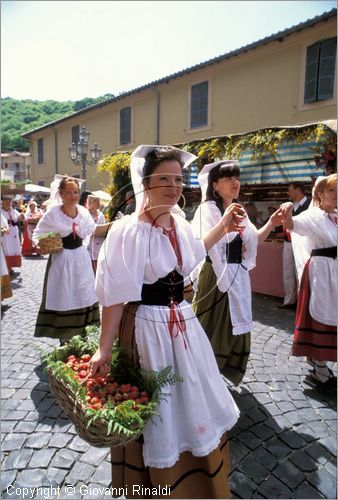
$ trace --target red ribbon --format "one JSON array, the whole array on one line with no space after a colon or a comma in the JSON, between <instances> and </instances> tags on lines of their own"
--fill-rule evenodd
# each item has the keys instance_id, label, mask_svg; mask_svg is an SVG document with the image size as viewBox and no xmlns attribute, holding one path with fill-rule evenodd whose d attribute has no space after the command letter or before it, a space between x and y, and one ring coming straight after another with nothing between
<instances>
[{"instance_id":1,"label":"red ribbon","mask_svg":"<svg viewBox=\"0 0 338 500\"><path fill-rule=\"evenodd\" d=\"M76 223L73 223L72 226L72 230L73 238L75 241L76 237Z\"/></svg>"},{"instance_id":2,"label":"red ribbon","mask_svg":"<svg viewBox=\"0 0 338 500\"><path fill-rule=\"evenodd\" d=\"M182 313L179 304L171 299L170 306L169 332L172 339L178 336L179 332L182 336L183 340L185 349L187 349L187 344L184 335L186 332L186 324ZM176 325L176 335L174 331Z\"/></svg>"}]
</instances>

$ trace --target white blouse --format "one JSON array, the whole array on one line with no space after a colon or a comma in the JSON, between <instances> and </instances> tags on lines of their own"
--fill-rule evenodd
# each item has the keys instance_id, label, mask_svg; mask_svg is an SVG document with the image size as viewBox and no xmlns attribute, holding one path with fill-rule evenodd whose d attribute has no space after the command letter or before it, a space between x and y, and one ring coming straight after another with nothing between
<instances>
[{"instance_id":1,"label":"white blouse","mask_svg":"<svg viewBox=\"0 0 338 500\"><path fill-rule=\"evenodd\" d=\"M159 415L147 422L144 431L144 444L142 449L145 466L160 468L170 467L176 463L181 453L189 451L195 456L206 456L218 446L222 435L234 425L238 418L239 411L220 373L209 341L189 303L184 300L174 308L179 309L184 319L185 333L171 336L169 331L170 307L140 304L135 315L135 337L141 367L146 370L159 371L168 366L172 367L174 372L182 377L183 382L164 388L166 399L160 402L158 410ZM158 228L153 227L150 223L139 221L136 213L114 222L100 251L96 279L96 291L102 306L140 300L143 283L150 284L165 276L175 268L179 272L176 256L168 237ZM183 267L182 275L187 277L205 255L204 241L195 238L189 223L179 215L173 214L182 257Z\"/></svg>"},{"instance_id":2,"label":"white blouse","mask_svg":"<svg viewBox=\"0 0 338 500\"><path fill-rule=\"evenodd\" d=\"M251 286L249 273L248 271L255 267L256 261L258 238L258 233L256 228L250 221L247 216L242 223L244 227L242 238L242 264L233 263L228 264L226 258L226 253L227 243L229 243L237 236L237 232L226 233L208 252L217 280L217 287L222 293L228 292L230 313L233 329L233 334L237 335L250 332L252 327ZM202 236L218 223L222 217L221 213L214 201L206 201L198 207L191 223L195 233ZM198 291L198 276L202 266L200 265L194 272L192 276L195 291Z\"/></svg>"},{"instance_id":3,"label":"white blouse","mask_svg":"<svg viewBox=\"0 0 338 500\"><path fill-rule=\"evenodd\" d=\"M62 252L51 254L51 265L48 273L46 297L46 309L61 311L73 310L91 306L97 302L95 290L95 280L89 255L87 249L83 245L75 249L63 249ZM38 236L50 232L55 232L60 234L61 238L68 236L74 229L77 235L83 239L94 232L96 225L89 213L84 207L77 205L77 214L75 218L68 217L61 209L61 205L57 205L50 208L43 216L38 223L33 233L33 242L38 245Z\"/></svg>"},{"instance_id":4,"label":"white blouse","mask_svg":"<svg viewBox=\"0 0 338 500\"><path fill-rule=\"evenodd\" d=\"M146 222L139 221L136 214L124 216L113 224L101 248L98 258L98 265L96 281L96 290L100 303L106 307L114 304L140 300L143 283L148 284L154 283L160 278L164 277L174 269L184 276L188 276L195 267L205 256L205 249L203 241L195 237L188 222L179 215L173 214L175 222L178 241L182 256L182 270L179 270L175 253L167 236L163 233L161 228L157 228Z\"/></svg>"},{"instance_id":5,"label":"white blouse","mask_svg":"<svg viewBox=\"0 0 338 500\"><path fill-rule=\"evenodd\" d=\"M311 258L309 266L309 275L311 291L309 308L311 316L316 320L324 324L335 326L337 323L337 260L331 258L319 256L315 256ZM337 225L332 222L329 218L329 214L318 207L312 207L293 218L292 244L296 259L300 254L303 264L310 258L311 250L337 246ZM336 211L334 215L338 215Z\"/></svg>"}]
</instances>

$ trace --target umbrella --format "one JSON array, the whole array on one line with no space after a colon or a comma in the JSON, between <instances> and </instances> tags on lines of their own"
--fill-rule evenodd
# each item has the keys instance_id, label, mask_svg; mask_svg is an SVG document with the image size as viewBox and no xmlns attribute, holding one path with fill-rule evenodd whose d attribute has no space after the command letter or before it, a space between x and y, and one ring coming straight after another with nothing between
<instances>
[{"instance_id":1,"label":"umbrella","mask_svg":"<svg viewBox=\"0 0 338 500\"><path fill-rule=\"evenodd\" d=\"M99 190L92 192L92 196L93 195L101 199L102 200L106 201L110 201L111 199L111 195L108 193L102 190Z\"/></svg>"},{"instance_id":2,"label":"umbrella","mask_svg":"<svg viewBox=\"0 0 338 500\"><path fill-rule=\"evenodd\" d=\"M47 187L39 185L33 184L26 184L25 186L25 190L26 192L35 193L50 193L51 191L51 189Z\"/></svg>"}]
</instances>

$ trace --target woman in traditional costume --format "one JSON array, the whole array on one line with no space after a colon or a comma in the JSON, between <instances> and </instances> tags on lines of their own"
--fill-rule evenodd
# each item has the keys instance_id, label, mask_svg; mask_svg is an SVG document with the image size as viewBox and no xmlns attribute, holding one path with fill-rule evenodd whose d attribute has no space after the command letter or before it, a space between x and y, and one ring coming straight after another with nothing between
<instances>
[{"instance_id":1,"label":"woman in traditional costume","mask_svg":"<svg viewBox=\"0 0 338 500\"><path fill-rule=\"evenodd\" d=\"M332 175L318 178L313 189L313 205L296 217L292 217L292 204L288 203L283 205L285 218L283 226L291 232L294 252L304 255L306 251L308 258L302 273L297 305L294 338L292 349L292 356L307 356L307 361L313 368L310 375L317 383L327 385L336 384L336 380L331 369L327 366L327 362L337 362L337 173Z\"/></svg>"},{"instance_id":2,"label":"woman in traditional costume","mask_svg":"<svg viewBox=\"0 0 338 500\"><path fill-rule=\"evenodd\" d=\"M100 249L104 241L104 238L93 235L92 234L86 243L87 248L91 261L94 273L96 273L97 265L97 261ZM88 195L87 202L87 208L92 218L96 224L105 224L105 218L104 214L100 210L100 198L93 195Z\"/></svg>"},{"instance_id":3,"label":"woman in traditional costume","mask_svg":"<svg viewBox=\"0 0 338 500\"><path fill-rule=\"evenodd\" d=\"M11 207L11 198L3 196L2 199L1 213L8 223L9 228L9 232L3 236L2 240L3 248L9 273L13 274L13 268L21 267L22 263L20 238L19 231L19 224L21 220L23 220L24 215L19 213L19 212Z\"/></svg>"},{"instance_id":4,"label":"woman in traditional costume","mask_svg":"<svg viewBox=\"0 0 338 500\"><path fill-rule=\"evenodd\" d=\"M227 478L230 466L226 433L237 422L239 411L219 372L209 341L188 302L183 299L184 278L188 276L212 245L219 239L231 223L233 231L239 225L233 218L236 213L239 222L242 211L239 205L230 205L220 222L202 239L196 239L189 223L173 209L182 193L182 168L196 159L194 155L169 146L139 146L132 155L131 174L136 200L136 211L115 222L99 254L96 285L99 301L103 305L101 334L99 348L93 357L91 374L107 375L110 367L113 340L118 331L119 343L133 352L133 361L144 369L159 371L171 365L174 372L183 378L183 382L170 387L170 395L159 404L158 415L147 422L142 438L124 447L111 448L113 487L127 487L127 497L138 497L137 491L133 493L133 485L148 487L146 498L161 497L161 488L169 486L171 498L229 498L230 494Z\"/></svg>"},{"instance_id":5,"label":"woman in traditional costume","mask_svg":"<svg viewBox=\"0 0 338 500\"><path fill-rule=\"evenodd\" d=\"M106 231L109 224L97 227L87 209L79 205L79 180L59 175L52 185L51 199L57 198L61 203L56 202L48 209L40 220L33 234L33 241L39 249L39 237L50 232L59 233L63 243L63 250L59 253L54 253L49 256L45 276L42 301L38 316L34 336L39 337L59 338L61 345L76 335L84 335L86 326L100 324L99 308L95 291L95 279L88 251L82 243L85 237L92 234L100 228Z\"/></svg>"},{"instance_id":6,"label":"woman in traditional costume","mask_svg":"<svg viewBox=\"0 0 338 500\"><path fill-rule=\"evenodd\" d=\"M249 272L256 264L257 244L265 239L276 224L280 223L280 213L276 211L262 228L257 229L247 216L243 221L243 229L239 232L226 233L209 251L204 263L197 267L191 275L195 292L193 300L193 309L210 340L221 372L226 378L236 385L240 383L245 373L250 352L252 323L251 287ZM240 187L240 171L238 163L232 159L205 165L198 177L202 192L202 201L195 213L192 224L195 233L202 237L221 220L224 212L239 195Z\"/></svg>"},{"instance_id":7,"label":"woman in traditional costume","mask_svg":"<svg viewBox=\"0 0 338 500\"><path fill-rule=\"evenodd\" d=\"M0 249L1 271L1 301L8 298L12 297L13 293L12 292L11 282L6 261L4 253L2 244L3 240L3 236L9 233L9 227L6 219L1 213L1 240Z\"/></svg>"},{"instance_id":8,"label":"woman in traditional costume","mask_svg":"<svg viewBox=\"0 0 338 500\"><path fill-rule=\"evenodd\" d=\"M36 247L33 243L32 238L33 232L36 227L43 214L42 210L38 209L36 201L30 201L28 204L28 210L24 213L25 223L25 228L23 237L22 252L22 256L30 256L38 254Z\"/></svg>"}]
</instances>

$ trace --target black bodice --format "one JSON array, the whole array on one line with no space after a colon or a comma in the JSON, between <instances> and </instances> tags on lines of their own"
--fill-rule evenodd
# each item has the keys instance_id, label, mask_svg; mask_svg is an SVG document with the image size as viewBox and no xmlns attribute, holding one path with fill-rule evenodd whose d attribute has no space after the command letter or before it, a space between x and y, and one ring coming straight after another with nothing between
<instances>
[{"instance_id":1,"label":"black bodice","mask_svg":"<svg viewBox=\"0 0 338 500\"><path fill-rule=\"evenodd\" d=\"M63 238L62 239L63 244L63 248L68 249L74 249L78 248L83 245L82 244L83 239L78 236L76 233L74 238L73 232L72 234L71 232L70 234Z\"/></svg>"},{"instance_id":2,"label":"black bodice","mask_svg":"<svg viewBox=\"0 0 338 500\"><path fill-rule=\"evenodd\" d=\"M242 240L239 234L229 243L227 243L226 248L226 259L227 263L236 263L240 264L242 261ZM206 256L206 261L211 263L212 262L209 256Z\"/></svg>"},{"instance_id":3,"label":"black bodice","mask_svg":"<svg viewBox=\"0 0 338 500\"><path fill-rule=\"evenodd\" d=\"M182 302L184 295L184 279L175 269L166 276L151 284L143 284L141 296L141 303L147 305L170 306L171 301L178 303Z\"/></svg>"}]
</instances>

